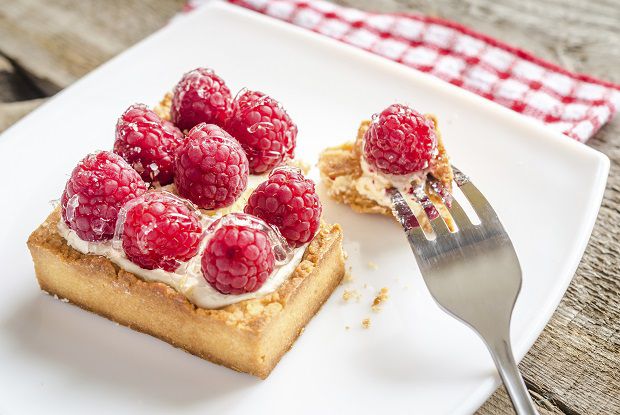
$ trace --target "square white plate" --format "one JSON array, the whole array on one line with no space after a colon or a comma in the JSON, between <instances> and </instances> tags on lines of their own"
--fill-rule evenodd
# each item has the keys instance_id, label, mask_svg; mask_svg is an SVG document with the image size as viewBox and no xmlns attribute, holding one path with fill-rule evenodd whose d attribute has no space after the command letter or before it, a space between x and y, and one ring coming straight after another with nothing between
<instances>
[{"instance_id":1,"label":"square white plate","mask_svg":"<svg viewBox=\"0 0 620 415\"><path fill-rule=\"evenodd\" d=\"M314 163L321 148L354 138L359 121L397 101L437 115L453 162L470 175L491 201L513 239L524 269L524 285L514 313L512 332L515 355L520 359L542 330L568 286L588 240L602 197L609 164L606 156L552 132L533 121L434 78L304 30L227 4L213 3L187 17L183 17L73 85L0 137L0 173L5 185L0 205L2 283L0 294L0 414L43 413L193 413L361 413L465 414L473 412L499 384L489 355L474 333L439 310L428 294L399 227L387 218L357 214L324 198L326 219L342 223L355 281L339 288L265 382L212 364L175 349L165 343L123 327L42 294L38 289L25 240L51 209L49 201L58 198L71 169L87 152L112 147L116 119L128 105L137 101L154 104L189 68L211 66L236 90L245 87L263 90L281 100L300 127L297 155ZM371 313L370 304L379 287L390 287L390 298L381 313ZM358 289L363 295L359 303L344 304L341 298L344 289ZM372 327L365 331L359 324L364 317L372 317ZM378 265L376 270L368 266L370 260Z\"/></svg>"}]
</instances>

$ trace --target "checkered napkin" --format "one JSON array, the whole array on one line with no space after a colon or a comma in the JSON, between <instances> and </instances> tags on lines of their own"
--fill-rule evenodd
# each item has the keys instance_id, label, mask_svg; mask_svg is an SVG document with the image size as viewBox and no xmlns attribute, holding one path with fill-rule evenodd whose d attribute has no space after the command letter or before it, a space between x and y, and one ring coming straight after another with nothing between
<instances>
[{"instance_id":1,"label":"checkered napkin","mask_svg":"<svg viewBox=\"0 0 620 415\"><path fill-rule=\"evenodd\" d=\"M584 142L612 117L620 105L620 85L573 73L538 58L523 50L513 47L453 22L434 17L411 13L403 14L382 14L365 12L318 0L227 0L230 2L333 38L438 77L518 112L542 121L551 128L579 141ZM188 12L207 0L190 0L185 7Z\"/></svg>"}]
</instances>

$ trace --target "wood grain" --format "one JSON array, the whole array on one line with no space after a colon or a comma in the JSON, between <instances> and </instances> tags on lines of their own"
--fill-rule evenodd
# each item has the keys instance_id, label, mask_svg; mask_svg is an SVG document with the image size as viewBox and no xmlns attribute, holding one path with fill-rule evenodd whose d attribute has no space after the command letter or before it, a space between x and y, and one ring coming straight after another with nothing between
<instances>
[{"instance_id":1,"label":"wood grain","mask_svg":"<svg viewBox=\"0 0 620 415\"><path fill-rule=\"evenodd\" d=\"M620 259L620 121L615 121L602 129L588 144L610 156L612 166L606 193L592 238L573 281L559 307L546 328L523 361L521 367L542 415L619 414L620 410L620 282L618 276ZM93 0L78 2L63 0L4 0L0 12L0 131L13 119L37 105L38 101L29 101L60 90L108 59L159 28L181 7L182 1L113 0L103 4ZM378 11L415 11L451 19L528 50L569 69L590 74L620 83L620 3L616 0L506 0L499 2L488 0L448 0L441 2L428 0L341 0L338 3ZM513 413L504 389L500 388L477 412L484 415L501 415Z\"/></svg>"}]
</instances>

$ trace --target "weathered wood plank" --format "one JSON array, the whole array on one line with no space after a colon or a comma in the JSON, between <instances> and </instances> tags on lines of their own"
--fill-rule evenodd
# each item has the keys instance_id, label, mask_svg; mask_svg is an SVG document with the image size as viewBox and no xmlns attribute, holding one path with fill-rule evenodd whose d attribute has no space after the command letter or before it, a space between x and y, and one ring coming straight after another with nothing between
<instances>
[{"instance_id":1,"label":"weathered wood plank","mask_svg":"<svg viewBox=\"0 0 620 415\"><path fill-rule=\"evenodd\" d=\"M0 132L2 132L24 116L35 109L45 101L45 98L39 98L37 99L5 103L0 102Z\"/></svg>"},{"instance_id":2,"label":"weathered wood plank","mask_svg":"<svg viewBox=\"0 0 620 415\"><path fill-rule=\"evenodd\" d=\"M0 51L8 56L29 73L40 88L50 95L70 84L102 63L162 26L182 7L183 0L132 1L116 0L101 2L92 0L86 1L57 0L53 1L33 0L4 0L0 9Z\"/></svg>"},{"instance_id":3,"label":"weathered wood plank","mask_svg":"<svg viewBox=\"0 0 620 415\"><path fill-rule=\"evenodd\" d=\"M528 385L535 394L541 414L620 414L620 310L620 281L618 274L620 267L620 165L620 121L615 121L598 134L589 144L609 155L612 162L612 170L598 221L584 258L565 297L545 330L521 364ZM46 93L53 93L161 26L179 9L182 1L109 1L104 8L97 1L71 2L64 0L8 0L0 9L0 52L12 58ZM500 2L489 0L451 0L440 2L429 0L340 0L339 3L372 10L389 11L417 11L451 19L526 49L568 68L620 82L620 30L620 3L616 0L546 0L507 0ZM501 387L477 413L499 415L513 413L505 392ZM18 112L30 103L0 106L0 132L2 128L2 114ZM7 86L2 80L3 67L0 59L0 98L5 101Z\"/></svg>"}]
</instances>

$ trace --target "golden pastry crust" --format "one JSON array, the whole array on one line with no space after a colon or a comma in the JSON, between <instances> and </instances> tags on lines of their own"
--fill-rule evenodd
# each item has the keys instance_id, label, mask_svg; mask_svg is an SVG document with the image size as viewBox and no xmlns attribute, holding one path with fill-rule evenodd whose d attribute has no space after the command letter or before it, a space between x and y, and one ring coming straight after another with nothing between
<instances>
[{"instance_id":1,"label":"golden pastry crust","mask_svg":"<svg viewBox=\"0 0 620 415\"><path fill-rule=\"evenodd\" d=\"M170 108L171 108L172 96L173 96L171 92L167 92L162 99L152 110L161 118L168 121L171 121Z\"/></svg>"},{"instance_id":2,"label":"golden pastry crust","mask_svg":"<svg viewBox=\"0 0 620 415\"><path fill-rule=\"evenodd\" d=\"M302 261L291 276L274 292L263 297L244 301L218 309L206 309L195 306L183 295L164 283L147 281L122 269L103 256L82 254L69 246L56 228L61 214L57 208L30 236L27 243L33 257L36 275L42 290L136 330L150 334L198 356L233 369L266 378L282 356L292 345L307 323L329 297L344 275L344 257L342 249L342 232L340 226L323 224L304 254Z\"/></svg>"},{"instance_id":3,"label":"golden pastry crust","mask_svg":"<svg viewBox=\"0 0 620 415\"><path fill-rule=\"evenodd\" d=\"M329 195L337 201L348 205L354 210L361 213L375 213L392 216L392 212L390 208L383 206L359 193L356 187L356 182L362 175L361 161L362 155L362 143L364 135L370 125L371 121L366 120L361 122L355 142L347 142L341 145L325 149L319 157L318 165L322 180L326 187ZM431 161L429 171L447 190L452 191L453 174L448 157L436 119L433 115L426 115L434 124L438 140L437 153ZM442 217L447 218L450 227L452 221L445 207L441 206L442 200L427 183L426 192L436 205Z\"/></svg>"}]
</instances>

